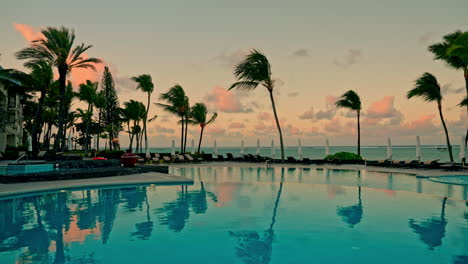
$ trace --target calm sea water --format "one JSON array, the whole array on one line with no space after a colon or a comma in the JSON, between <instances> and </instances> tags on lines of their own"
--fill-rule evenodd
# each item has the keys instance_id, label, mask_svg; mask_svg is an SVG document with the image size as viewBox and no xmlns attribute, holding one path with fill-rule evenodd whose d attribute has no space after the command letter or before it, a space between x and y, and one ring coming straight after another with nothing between
<instances>
[{"instance_id":1,"label":"calm sea water","mask_svg":"<svg viewBox=\"0 0 468 264\"><path fill-rule=\"evenodd\" d=\"M447 149L440 150L437 148L445 148L445 146L422 146L422 155L421 160L430 160L439 159L442 161L450 161ZM378 160L387 158L387 146L373 146L371 147L361 147L361 154L364 159L374 159ZM416 159L416 151L415 146L393 146L392 151L393 152L392 157L395 160L411 160ZM325 157L325 148L321 146L314 147L308 146L303 146L302 149L303 153L303 157L307 157L313 159L320 159ZM357 153L356 147L350 146L330 146L330 152L331 154L344 151ZM231 153L235 156L239 156L242 148L226 147L218 147L218 153L221 154ZM298 147L285 147L285 156L292 156L299 159L298 151ZM271 156L271 147L265 147L260 149L260 154L263 156ZM460 161L459 154L460 149L459 146L453 146L453 153L455 161ZM152 148L151 152L171 152L171 148ZM246 147L244 153L255 154L257 149L254 147ZM213 153L214 149L210 147L207 147L202 149L205 153ZM277 146L276 151L276 157L280 158L280 150ZM192 148L188 147L186 151L192 151ZM176 146L176 151L180 150Z\"/></svg>"},{"instance_id":2,"label":"calm sea water","mask_svg":"<svg viewBox=\"0 0 468 264\"><path fill-rule=\"evenodd\" d=\"M403 174L375 173L360 171L306 169L217 167L213 168L172 168L170 172L195 179L194 186L133 186L56 192L0 200L0 264L25 263L216 263L277 264L292 263L446 263L459 264L468 262L468 186L441 184Z\"/></svg>"}]
</instances>

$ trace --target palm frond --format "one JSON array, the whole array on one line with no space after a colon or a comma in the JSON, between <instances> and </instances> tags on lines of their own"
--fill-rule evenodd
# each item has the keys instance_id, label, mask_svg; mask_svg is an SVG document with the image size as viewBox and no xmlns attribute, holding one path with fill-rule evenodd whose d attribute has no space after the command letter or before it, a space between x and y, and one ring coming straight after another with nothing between
<instances>
[{"instance_id":1,"label":"palm frond","mask_svg":"<svg viewBox=\"0 0 468 264\"><path fill-rule=\"evenodd\" d=\"M407 93L407 98L409 99L413 97L419 97L426 101L430 102L435 101L441 101L443 97L442 98L441 90L440 86L435 76L431 74L426 72L419 78L415 82L415 87Z\"/></svg>"},{"instance_id":2,"label":"palm frond","mask_svg":"<svg viewBox=\"0 0 468 264\"><path fill-rule=\"evenodd\" d=\"M360 98L358 94L352 90L349 90L342 95L335 104L337 107L342 108L347 108L356 111L360 111L362 107L361 106L361 102Z\"/></svg>"}]
</instances>

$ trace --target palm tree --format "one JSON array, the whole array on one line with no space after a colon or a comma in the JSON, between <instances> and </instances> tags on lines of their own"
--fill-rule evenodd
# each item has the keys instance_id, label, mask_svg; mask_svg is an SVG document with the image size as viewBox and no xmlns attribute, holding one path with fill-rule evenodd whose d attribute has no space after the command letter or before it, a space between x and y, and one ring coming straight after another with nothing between
<instances>
[{"instance_id":1,"label":"palm tree","mask_svg":"<svg viewBox=\"0 0 468 264\"><path fill-rule=\"evenodd\" d=\"M148 147L147 130L147 123L150 105L151 97L151 95L154 90L154 84L153 84L151 75L147 74L144 74L130 78L138 84L137 89L139 89L146 93L147 93L147 99L146 114L143 121L143 131L145 139L145 151L146 153Z\"/></svg>"},{"instance_id":2,"label":"palm tree","mask_svg":"<svg viewBox=\"0 0 468 264\"><path fill-rule=\"evenodd\" d=\"M86 83L80 84L80 89L78 95L79 99L88 103L88 107L87 110L83 116L85 120L82 121L86 122L85 131L85 139L84 143L85 149L85 153L87 156L89 149L90 144L90 140L89 129L93 114L93 108L96 102L98 95L97 88L98 90L98 83L87 80Z\"/></svg>"},{"instance_id":3,"label":"palm tree","mask_svg":"<svg viewBox=\"0 0 468 264\"><path fill-rule=\"evenodd\" d=\"M178 84L172 87L169 91L160 95L160 99L166 101L168 104L157 103L155 104L163 108L164 111L168 112L177 116L181 118L181 153L184 153L184 131L185 133L184 127L188 110L189 112L189 101L182 86Z\"/></svg>"},{"instance_id":4,"label":"palm tree","mask_svg":"<svg viewBox=\"0 0 468 264\"><path fill-rule=\"evenodd\" d=\"M468 106L468 96L464 98L458 105L459 106L463 107L464 106Z\"/></svg>"},{"instance_id":5,"label":"palm tree","mask_svg":"<svg viewBox=\"0 0 468 264\"><path fill-rule=\"evenodd\" d=\"M196 103L191 109L190 119L189 119L187 123L191 125L199 125L201 129L200 131L200 135L197 154L200 155L200 150L203 136L204 128L215 121L217 117L217 112L213 113L213 114L209 120L207 120L207 114L208 112L205 104L203 103Z\"/></svg>"},{"instance_id":6,"label":"palm tree","mask_svg":"<svg viewBox=\"0 0 468 264\"><path fill-rule=\"evenodd\" d=\"M281 159L284 163L284 147L282 133L276 109L273 93L275 82L271 75L271 66L266 56L259 51L254 49L241 63L236 66L234 73L238 81L230 86L229 90L236 88L247 90L253 90L260 85L264 86L269 93L273 111L280 139L281 153Z\"/></svg>"},{"instance_id":7,"label":"palm tree","mask_svg":"<svg viewBox=\"0 0 468 264\"><path fill-rule=\"evenodd\" d=\"M103 126L103 112L105 109L106 105L106 101L105 92L102 90L96 94L95 102L94 100L94 106L99 110L98 115L98 119L97 126L98 130L96 131L97 149L95 150L99 151L99 146L101 136L103 139L108 138L102 136L107 136L100 134L104 131Z\"/></svg>"},{"instance_id":8,"label":"palm tree","mask_svg":"<svg viewBox=\"0 0 468 264\"><path fill-rule=\"evenodd\" d=\"M101 62L101 60L93 57L89 58L84 53L92 47L91 45L80 44L74 47L75 37L74 31L62 26L61 28L49 27L41 31L44 37L33 41L30 47L25 48L16 53L17 58L29 60L25 65L36 64L40 61L45 61L57 68L59 76L60 103L58 126L58 137L54 144L54 149L56 152L59 148L60 143L63 152L65 148L65 119L66 111L64 102L65 100L67 74L74 68L83 68L95 70L95 64Z\"/></svg>"},{"instance_id":9,"label":"palm tree","mask_svg":"<svg viewBox=\"0 0 468 264\"><path fill-rule=\"evenodd\" d=\"M138 136L137 134L141 132L141 128L139 124L141 120L143 120L146 115L145 108L144 104L140 102L132 100L128 101L130 102L125 102L124 105L125 107L122 112L123 112L125 122L127 123L128 131L130 138L129 149L132 150L133 142L133 141L136 135L137 137L136 136L137 143L137 147L138 145ZM131 128L130 125L131 121L133 121L133 125Z\"/></svg>"},{"instance_id":10,"label":"palm tree","mask_svg":"<svg viewBox=\"0 0 468 264\"><path fill-rule=\"evenodd\" d=\"M436 43L428 47L428 50L434 54L436 60L441 60L445 61L448 66L457 70L462 70L464 74L466 92L468 97L468 32L463 32L459 30L452 33L445 35L442 42ZM468 141L468 128L467 130L465 140L466 145ZM467 112L468 114L468 105L466 105Z\"/></svg>"},{"instance_id":11,"label":"palm tree","mask_svg":"<svg viewBox=\"0 0 468 264\"><path fill-rule=\"evenodd\" d=\"M446 138L447 145L451 162L453 162L453 158L452 149L450 142L448 131L443 115L442 108L442 102L443 98L440 86L435 76L431 74L426 72L420 78L415 81L415 87L407 93L407 98L409 99L413 97L420 97L428 102L437 102L438 109L440 117L444 130Z\"/></svg>"},{"instance_id":12,"label":"palm tree","mask_svg":"<svg viewBox=\"0 0 468 264\"><path fill-rule=\"evenodd\" d=\"M360 155L360 112L362 108L360 98L358 94L352 90L349 90L342 95L335 104L339 108L347 108L351 110L356 111L357 115L357 133L358 137L357 138L357 154Z\"/></svg>"}]
</instances>

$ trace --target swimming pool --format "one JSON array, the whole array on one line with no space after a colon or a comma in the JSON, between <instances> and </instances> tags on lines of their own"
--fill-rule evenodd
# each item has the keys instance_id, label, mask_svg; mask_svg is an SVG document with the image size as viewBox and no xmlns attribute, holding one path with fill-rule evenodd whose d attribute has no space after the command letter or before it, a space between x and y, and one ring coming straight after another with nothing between
<instances>
[{"instance_id":1,"label":"swimming pool","mask_svg":"<svg viewBox=\"0 0 468 264\"><path fill-rule=\"evenodd\" d=\"M468 210L466 186L443 184L403 174L337 170L272 168L207 167L203 168L172 168L169 172L195 179L194 186L138 186L101 189L90 189L41 194L0 200L0 263L250 263L455 263L468 263Z\"/></svg>"}]
</instances>

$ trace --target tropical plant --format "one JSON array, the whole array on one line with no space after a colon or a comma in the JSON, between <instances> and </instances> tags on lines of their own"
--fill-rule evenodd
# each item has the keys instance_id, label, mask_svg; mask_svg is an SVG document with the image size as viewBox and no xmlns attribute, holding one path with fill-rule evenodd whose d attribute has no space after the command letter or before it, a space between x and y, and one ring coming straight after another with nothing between
<instances>
[{"instance_id":1,"label":"tropical plant","mask_svg":"<svg viewBox=\"0 0 468 264\"><path fill-rule=\"evenodd\" d=\"M362 160L362 157L359 155L354 153L346 152L339 152L332 155L327 155L325 158L325 160L342 160L357 161Z\"/></svg>"},{"instance_id":2,"label":"tropical plant","mask_svg":"<svg viewBox=\"0 0 468 264\"><path fill-rule=\"evenodd\" d=\"M284 163L284 148L282 132L275 104L273 93L275 86L275 81L272 77L271 70L271 66L266 56L259 51L254 49L241 63L237 65L234 71L234 74L238 81L230 86L229 91L236 88L246 90L253 90L260 85L266 88L269 94L276 123L279 134L281 150L281 159Z\"/></svg>"},{"instance_id":3,"label":"tropical plant","mask_svg":"<svg viewBox=\"0 0 468 264\"><path fill-rule=\"evenodd\" d=\"M90 147L90 135L89 130L93 115L93 109L95 105L98 95L97 89L98 87L98 83L87 80L86 83L80 84L78 96L79 99L88 103L87 111L82 111L81 116L86 123L84 136L85 140L84 143L85 150L85 154L87 155Z\"/></svg>"},{"instance_id":4,"label":"tropical plant","mask_svg":"<svg viewBox=\"0 0 468 264\"><path fill-rule=\"evenodd\" d=\"M181 153L184 153L184 136L185 132L184 127L188 116L189 106L189 101L182 86L178 84L169 89L169 91L160 95L160 100L166 101L166 104L160 103L156 103L156 105L161 106L163 110L176 116L180 117L181 129Z\"/></svg>"},{"instance_id":5,"label":"tropical plant","mask_svg":"<svg viewBox=\"0 0 468 264\"><path fill-rule=\"evenodd\" d=\"M360 155L360 114L362 107L360 98L358 94L352 90L349 90L342 95L335 104L338 108L346 108L357 112L357 154Z\"/></svg>"},{"instance_id":6,"label":"tropical plant","mask_svg":"<svg viewBox=\"0 0 468 264\"><path fill-rule=\"evenodd\" d=\"M103 90L105 99L105 106L103 110L103 124L108 132L109 146L110 150L118 148L118 144L115 143L114 139L118 138L118 134L120 130L121 125L119 119L119 109L120 109L118 96L115 88L115 84L112 75L107 66L105 66L101 82L101 89Z\"/></svg>"},{"instance_id":7,"label":"tropical plant","mask_svg":"<svg viewBox=\"0 0 468 264\"><path fill-rule=\"evenodd\" d=\"M205 104L203 103L197 103L192 107L190 113L191 111L190 117L187 122L188 124L193 125L199 125L201 129L200 132L200 136L198 146L197 154L200 155L200 150L203 136L204 128L215 121L217 117L217 113L216 112L210 117L212 118L207 119L207 116L208 112Z\"/></svg>"},{"instance_id":8,"label":"tropical plant","mask_svg":"<svg viewBox=\"0 0 468 264\"><path fill-rule=\"evenodd\" d=\"M104 109L106 106L106 100L105 93L103 90L99 90L101 91L97 92L94 104L95 106L98 110L98 119L97 123L96 140L97 140L96 149L98 151L100 147L100 138L106 139L107 135L103 134L105 126L104 127L103 120L103 113Z\"/></svg>"},{"instance_id":9,"label":"tropical plant","mask_svg":"<svg viewBox=\"0 0 468 264\"><path fill-rule=\"evenodd\" d=\"M84 53L92 47L91 45L80 44L74 47L75 37L74 31L62 26L61 28L49 27L41 31L43 37L32 42L31 46L23 49L16 53L17 58L28 60L25 64L25 66L36 64L40 61L45 61L57 68L59 76L60 103L58 126L58 134L57 139L54 144L54 150L57 151L60 147L63 152L65 149L65 129L66 109L64 103L65 99L67 76L70 71L75 68L83 68L95 70L95 64L101 62L101 60L93 57L90 58Z\"/></svg>"},{"instance_id":10,"label":"tropical plant","mask_svg":"<svg viewBox=\"0 0 468 264\"><path fill-rule=\"evenodd\" d=\"M139 89L144 92L147 93L147 99L146 114L143 120L143 130L145 141L145 152L147 151L148 147L147 127L147 123L150 105L151 99L151 95L154 90L154 84L153 84L151 75L147 74L144 74L130 78L138 84L137 89Z\"/></svg>"},{"instance_id":11,"label":"tropical plant","mask_svg":"<svg viewBox=\"0 0 468 264\"><path fill-rule=\"evenodd\" d=\"M441 60L445 62L448 66L457 70L462 70L464 75L466 92L468 97L468 31L464 32L459 30L452 33L445 35L442 42L436 43L432 45L427 49L434 54L436 60ZM465 106L468 114L468 105L461 102L458 106ZM465 140L466 145L468 141L468 128L467 130Z\"/></svg>"},{"instance_id":12,"label":"tropical plant","mask_svg":"<svg viewBox=\"0 0 468 264\"><path fill-rule=\"evenodd\" d=\"M436 102L437 104L439 115L442 123L446 138L446 141L449 153L450 161L453 162L453 158L452 149L449 136L447 127L444 118L442 108L442 103L443 97L441 92L441 88L435 76L431 74L426 72L420 78L415 81L415 87L407 93L407 98L409 99L413 97L419 97L428 102Z\"/></svg>"}]
</instances>

